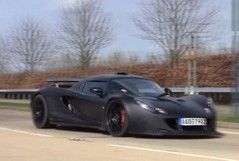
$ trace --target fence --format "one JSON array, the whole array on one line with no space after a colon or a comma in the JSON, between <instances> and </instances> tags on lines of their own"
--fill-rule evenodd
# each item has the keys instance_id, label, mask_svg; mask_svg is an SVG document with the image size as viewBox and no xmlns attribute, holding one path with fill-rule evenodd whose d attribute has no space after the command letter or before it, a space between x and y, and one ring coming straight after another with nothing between
<instances>
[{"instance_id":1,"label":"fence","mask_svg":"<svg viewBox=\"0 0 239 161\"><path fill-rule=\"evenodd\" d=\"M32 95L33 94L39 90L37 89L3 89L1 90L0 91L0 98L9 99L30 99Z\"/></svg>"},{"instance_id":2,"label":"fence","mask_svg":"<svg viewBox=\"0 0 239 161\"><path fill-rule=\"evenodd\" d=\"M211 97L216 103L225 104L231 103L232 97L233 88L219 88L205 87L203 88L197 88L196 90L198 93L207 97ZM33 94L39 90L40 89L4 89L0 90L0 98L9 99L30 99ZM181 96L185 95L186 89L184 88L171 88L173 92L176 96Z\"/></svg>"}]
</instances>

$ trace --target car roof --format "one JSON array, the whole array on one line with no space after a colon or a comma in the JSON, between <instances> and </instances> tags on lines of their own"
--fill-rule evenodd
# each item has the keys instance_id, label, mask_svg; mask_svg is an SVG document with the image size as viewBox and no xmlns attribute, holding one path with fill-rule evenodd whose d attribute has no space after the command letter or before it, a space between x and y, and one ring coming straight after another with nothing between
<instances>
[{"instance_id":1,"label":"car roof","mask_svg":"<svg viewBox=\"0 0 239 161\"><path fill-rule=\"evenodd\" d=\"M144 79L148 79L146 78L141 76L135 75L124 73L116 73L114 74L106 74L94 76L89 78L85 79L85 81L109 81L113 79L117 79L128 78L133 78Z\"/></svg>"}]
</instances>

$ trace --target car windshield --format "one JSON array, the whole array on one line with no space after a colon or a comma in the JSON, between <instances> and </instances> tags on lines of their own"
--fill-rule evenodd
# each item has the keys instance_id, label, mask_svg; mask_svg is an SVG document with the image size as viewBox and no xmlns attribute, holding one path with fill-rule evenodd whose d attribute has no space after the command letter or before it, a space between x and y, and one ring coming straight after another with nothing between
<instances>
[{"instance_id":1,"label":"car windshield","mask_svg":"<svg viewBox=\"0 0 239 161\"><path fill-rule=\"evenodd\" d=\"M149 97L156 97L162 95L164 92L164 90L158 85L154 82L150 80L144 79L133 78L129 78L127 79L120 79L114 80L114 81L122 86L127 90L128 90L134 94L138 96Z\"/></svg>"}]
</instances>

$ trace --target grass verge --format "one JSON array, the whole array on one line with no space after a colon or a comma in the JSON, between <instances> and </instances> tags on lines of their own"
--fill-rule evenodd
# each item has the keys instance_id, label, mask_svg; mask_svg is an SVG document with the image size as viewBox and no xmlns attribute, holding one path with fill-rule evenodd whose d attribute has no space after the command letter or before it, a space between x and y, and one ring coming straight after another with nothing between
<instances>
[{"instance_id":1,"label":"grass verge","mask_svg":"<svg viewBox=\"0 0 239 161\"><path fill-rule=\"evenodd\" d=\"M239 116L218 116L218 121L229 122L235 123L239 123Z\"/></svg>"},{"instance_id":2,"label":"grass verge","mask_svg":"<svg viewBox=\"0 0 239 161\"><path fill-rule=\"evenodd\" d=\"M9 109L24 110L30 110L30 104L28 103L23 103L9 102L0 102L0 109Z\"/></svg>"}]
</instances>

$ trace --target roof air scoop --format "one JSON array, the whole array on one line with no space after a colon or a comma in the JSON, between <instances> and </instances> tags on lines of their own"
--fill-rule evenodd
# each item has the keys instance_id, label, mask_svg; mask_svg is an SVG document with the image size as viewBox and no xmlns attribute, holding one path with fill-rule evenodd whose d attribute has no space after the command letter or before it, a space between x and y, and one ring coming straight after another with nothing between
<instances>
[{"instance_id":1,"label":"roof air scoop","mask_svg":"<svg viewBox=\"0 0 239 161\"><path fill-rule=\"evenodd\" d=\"M121 75L128 75L128 73L122 72L118 72L114 74Z\"/></svg>"}]
</instances>

